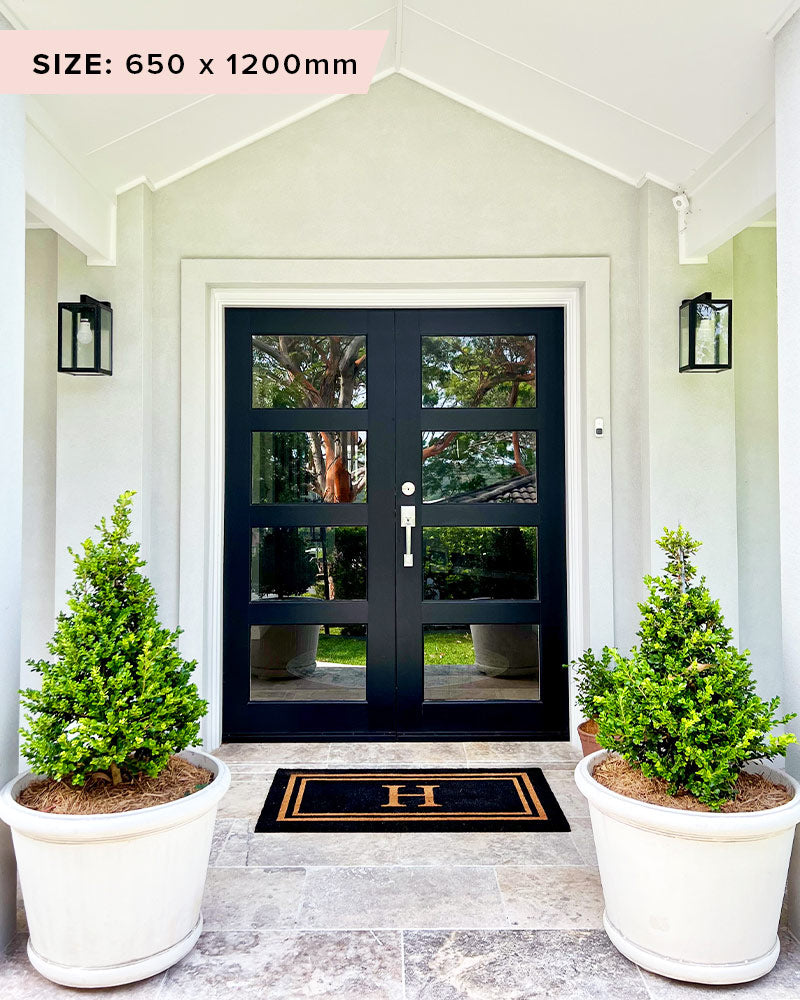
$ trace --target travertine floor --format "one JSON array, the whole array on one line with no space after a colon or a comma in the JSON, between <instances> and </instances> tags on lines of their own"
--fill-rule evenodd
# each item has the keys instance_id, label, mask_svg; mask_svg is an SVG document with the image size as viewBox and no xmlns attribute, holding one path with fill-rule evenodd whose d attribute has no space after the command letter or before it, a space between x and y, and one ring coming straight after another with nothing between
<instances>
[{"instance_id":1,"label":"travertine floor","mask_svg":"<svg viewBox=\"0 0 800 1000\"><path fill-rule=\"evenodd\" d=\"M643 972L616 953L601 928L602 901L587 811L571 777L576 755L568 745L540 743L394 743L386 744L252 744L224 746L219 753L233 769L233 784L220 809L204 905L205 931L195 951L166 973L134 986L92 992L89 996L128 1000L301 1000L540 1000L695 1000L700 997L796 1000L800 995L800 946L785 932L779 965L768 977L749 986L711 989L680 984ZM541 766L573 828L571 833L252 834L252 829L277 766L401 765L527 764ZM41 1000L80 993L51 985L28 966L22 932L0 965L1 1000Z\"/></svg>"}]
</instances>

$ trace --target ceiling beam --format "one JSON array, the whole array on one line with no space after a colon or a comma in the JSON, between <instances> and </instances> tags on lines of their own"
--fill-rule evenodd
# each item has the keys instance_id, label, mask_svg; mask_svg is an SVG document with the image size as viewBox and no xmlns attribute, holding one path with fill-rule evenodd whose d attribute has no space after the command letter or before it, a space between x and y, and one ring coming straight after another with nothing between
<instances>
[{"instance_id":1,"label":"ceiling beam","mask_svg":"<svg viewBox=\"0 0 800 1000\"><path fill-rule=\"evenodd\" d=\"M396 72L400 71L402 66L403 50L403 31L404 9L404 0L396 0L396 17L395 40L395 62L394 67Z\"/></svg>"},{"instance_id":2,"label":"ceiling beam","mask_svg":"<svg viewBox=\"0 0 800 1000\"><path fill-rule=\"evenodd\" d=\"M684 263L704 257L775 207L775 128L771 109L765 109L757 115L697 171L683 186L690 203L682 219L681 258Z\"/></svg>"},{"instance_id":3,"label":"ceiling beam","mask_svg":"<svg viewBox=\"0 0 800 1000\"><path fill-rule=\"evenodd\" d=\"M27 207L36 217L86 255L88 264L101 265L114 265L116 253L116 201L93 186L52 144L29 120L26 133L26 193Z\"/></svg>"}]
</instances>

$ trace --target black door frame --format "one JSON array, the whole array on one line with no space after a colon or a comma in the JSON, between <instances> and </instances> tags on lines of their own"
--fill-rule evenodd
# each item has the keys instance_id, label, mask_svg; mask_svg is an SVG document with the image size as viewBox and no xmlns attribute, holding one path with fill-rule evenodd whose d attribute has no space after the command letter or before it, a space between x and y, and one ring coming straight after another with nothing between
<instances>
[{"instance_id":1,"label":"black door frame","mask_svg":"<svg viewBox=\"0 0 800 1000\"><path fill-rule=\"evenodd\" d=\"M249 740L500 738L567 739L568 693L566 663L566 569L564 497L563 312L561 308L440 310L227 308L226 312L225 545L223 580L223 739ZM417 504L419 527L413 532L416 568L421 560L421 527L427 524L537 524L544 518L555 530L539 536L540 600L496 602L421 602L421 570L402 567L402 534L399 525L400 483L409 478L421 485L421 429L508 429L507 410L422 410L419 365L395 365L396 342L419 359L419 336L435 332L489 333L493 317L529 333L532 312L542 333L537 344L537 369L553 376L539 379L539 407L514 410L514 428L539 430L540 469L560 469L558 476L539 475L539 503L534 505L490 504L471 506ZM542 702L422 702L422 622L499 621L541 622ZM312 622L335 625L368 621L367 702L252 702L249 690L249 625ZM249 601L250 528L273 525L338 525L365 524L368 532L368 601ZM367 409L256 410L250 408L251 361L250 334L267 332L366 335L368 340ZM250 443L252 430L333 430L350 428L367 430L368 503L358 504L250 504Z\"/></svg>"}]
</instances>

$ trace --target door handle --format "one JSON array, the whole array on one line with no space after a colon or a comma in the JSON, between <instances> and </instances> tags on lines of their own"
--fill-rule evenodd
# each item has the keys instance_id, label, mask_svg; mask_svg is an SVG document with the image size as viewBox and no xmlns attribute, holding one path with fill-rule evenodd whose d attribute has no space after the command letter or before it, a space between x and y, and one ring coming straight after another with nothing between
<instances>
[{"instance_id":1,"label":"door handle","mask_svg":"<svg viewBox=\"0 0 800 1000\"><path fill-rule=\"evenodd\" d=\"M412 540L412 528L416 526L416 507L413 505L402 505L400 508L400 526L405 529L405 549L403 561L404 567L413 567Z\"/></svg>"}]
</instances>

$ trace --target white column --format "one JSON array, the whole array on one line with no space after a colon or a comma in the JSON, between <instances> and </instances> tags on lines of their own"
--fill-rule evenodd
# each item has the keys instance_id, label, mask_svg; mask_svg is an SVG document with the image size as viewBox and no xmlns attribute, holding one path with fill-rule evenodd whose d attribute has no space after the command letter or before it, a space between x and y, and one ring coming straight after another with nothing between
<instances>
[{"instance_id":1,"label":"white column","mask_svg":"<svg viewBox=\"0 0 800 1000\"><path fill-rule=\"evenodd\" d=\"M22 479L25 266L24 105L21 97L0 95L0 270L0 344L2 348L0 371L0 560L0 785L17 773L18 751L18 696L20 656ZM9 829L0 823L0 945L5 945L14 933L16 880Z\"/></svg>"},{"instance_id":2,"label":"white column","mask_svg":"<svg viewBox=\"0 0 800 1000\"><path fill-rule=\"evenodd\" d=\"M800 232L800 13L796 13L776 37L776 169L778 322L778 406L782 635L785 708L800 713L800 462L797 457L800 446L800 308ZM796 840L790 884L790 911L794 933L800 932L800 835ZM787 755L787 768L794 776L800 778L800 750L796 744ZM795 720L794 731L800 734L799 720Z\"/></svg>"}]
</instances>

